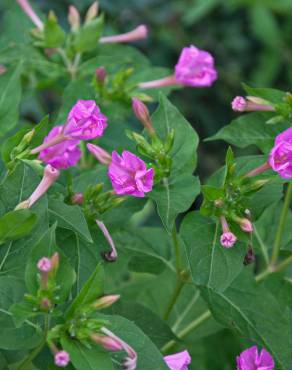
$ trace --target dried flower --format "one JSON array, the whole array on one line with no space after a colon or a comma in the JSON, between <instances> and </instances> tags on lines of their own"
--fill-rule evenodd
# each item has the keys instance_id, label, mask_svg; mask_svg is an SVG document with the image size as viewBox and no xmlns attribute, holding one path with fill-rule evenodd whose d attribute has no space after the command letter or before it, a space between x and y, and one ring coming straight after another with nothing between
<instances>
[{"instance_id":1,"label":"dried flower","mask_svg":"<svg viewBox=\"0 0 292 370\"><path fill-rule=\"evenodd\" d=\"M96 222L98 226L102 232L107 241L111 248L112 249L108 252L102 252L102 255L107 261L112 262L116 260L118 256L117 250L116 250L114 242L108 230L105 225L102 221L96 220Z\"/></svg>"}]
</instances>

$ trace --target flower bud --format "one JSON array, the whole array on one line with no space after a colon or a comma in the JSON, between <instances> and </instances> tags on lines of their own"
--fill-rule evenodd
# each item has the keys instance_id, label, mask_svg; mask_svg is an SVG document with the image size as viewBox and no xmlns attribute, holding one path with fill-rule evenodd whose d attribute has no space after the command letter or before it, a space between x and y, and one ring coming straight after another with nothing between
<instances>
[{"instance_id":1,"label":"flower bud","mask_svg":"<svg viewBox=\"0 0 292 370\"><path fill-rule=\"evenodd\" d=\"M95 334L92 334L91 337L92 341L100 345L104 348L110 351L119 351L123 349L123 347L119 341L113 338L107 336L103 336Z\"/></svg>"},{"instance_id":2,"label":"flower bud","mask_svg":"<svg viewBox=\"0 0 292 370\"><path fill-rule=\"evenodd\" d=\"M96 145L89 143L87 146L88 150L92 153L101 164L108 165L111 163L112 159L111 155L106 151L102 148Z\"/></svg>"},{"instance_id":3,"label":"flower bud","mask_svg":"<svg viewBox=\"0 0 292 370\"><path fill-rule=\"evenodd\" d=\"M97 309L101 309L109 307L114 304L118 299L119 301L120 295L109 295L107 296L102 297L99 299L94 303L93 304L93 308Z\"/></svg>"},{"instance_id":4,"label":"flower bud","mask_svg":"<svg viewBox=\"0 0 292 370\"><path fill-rule=\"evenodd\" d=\"M79 205L83 203L84 199L83 194L79 192L80 193L76 193L72 196L71 201L73 204L77 204Z\"/></svg>"},{"instance_id":5,"label":"flower bud","mask_svg":"<svg viewBox=\"0 0 292 370\"><path fill-rule=\"evenodd\" d=\"M51 258L52 270L56 270L55 271L58 269L59 265L59 253L57 252L55 252Z\"/></svg>"},{"instance_id":6,"label":"flower bud","mask_svg":"<svg viewBox=\"0 0 292 370\"><path fill-rule=\"evenodd\" d=\"M96 0L89 8L87 11L85 18L85 24L96 18L98 14L99 6L99 4Z\"/></svg>"},{"instance_id":7,"label":"flower bud","mask_svg":"<svg viewBox=\"0 0 292 370\"><path fill-rule=\"evenodd\" d=\"M80 15L78 11L75 6L71 5L69 7L68 17L68 21L71 27L72 32L73 31L77 31L80 27Z\"/></svg>"},{"instance_id":8,"label":"flower bud","mask_svg":"<svg viewBox=\"0 0 292 370\"><path fill-rule=\"evenodd\" d=\"M4 74L7 70L7 69L4 65L0 64L0 75Z\"/></svg>"},{"instance_id":9,"label":"flower bud","mask_svg":"<svg viewBox=\"0 0 292 370\"><path fill-rule=\"evenodd\" d=\"M267 101L258 97L248 96L247 99L241 96L236 96L233 100L231 104L233 110L238 112L251 111L275 111L275 108Z\"/></svg>"},{"instance_id":10,"label":"flower bud","mask_svg":"<svg viewBox=\"0 0 292 370\"><path fill-rule=\"evenodd\" d=\"M54 362L56 366L61 367L65 367L69 364L70 360L70 356L69 353L63 350L55 353L54 358Z\"/></svg>"},{"instance_id":11,"label":"flower bud","mask_svg":"<svg viewBox=\"0 0 292 370\"><path fill-rule=\"evenodd\" d=\"M239 225L241 229L245 232L250 233L253 231L253 226L251 222L251 221L246 218L237 218L236 221Z\"/></svg>"},{"instance_id":12,"label":"flower bud","mask_svg":"<svg viewBox=\"0 0 292 370\"><path fill-rule=\"evenodd\" d=\"M49 299L48 298L44 298L42 299L40 304L43 309L45 310L49 310L51 307L51 303Z\"/></svg>"},{"instance_id":13,"label":"flower bud","mask_svg":"<svg viewBox=\"0 0 292 370\"><path fill-rule=\"evenodd\" d=\"M48 257L44 257L40 259L37 264L38 269L42 272L47 272L51 271L52 267L52 264L51 259L47 258Z\"/></svg>"},{"instance_id":14,"label":"flower bud","mask_svg":"<svg viewBox=\"0 0 292 370\"><path fill-rule=\"evenodd\" d=\"M97 83L101 85L103 84L107 74L105 67L101 66L101 67L96 68L95 75L96 75L96 79Z\"/></svg>"},{"instance_id":15,"label":"flower bud","mask_svg":"<svg viewBox=\"0 0 292 370\"><path fill-rule=\"evenodd\" d=\"M143 125L147 130L151 136L155 134L155 131L152 125L152 124L148 108L147 107L143 102L138 99L134 97L132 99L132 108L137 118Z\"/></svg>"},{"instance_id":16,"label":"flower bud","mask_svg":"<svg viewBox=\"0 0 292 370\"><path fill-rule=\"evenodd\" d=\"M244 265L248 265L254 262L255 261L255 257L254 252L252 246L250 246L249 245L248 250L244 258L244 262L243 263Z\"/></svg>"},{"instance_id":17,"label":"flower bud","mask_svg":"<svg viewBox=\"0 0 292 370\"><path fill-rule=\"evenodd\" d=\"M144 25L140 25L133 30L129 32L122 34L110 36L101 37L99 41L101 43L119 43L130 42L139 40L147 38L148 34L148 30L146 26Z\"/></svg>"}]
</instances>

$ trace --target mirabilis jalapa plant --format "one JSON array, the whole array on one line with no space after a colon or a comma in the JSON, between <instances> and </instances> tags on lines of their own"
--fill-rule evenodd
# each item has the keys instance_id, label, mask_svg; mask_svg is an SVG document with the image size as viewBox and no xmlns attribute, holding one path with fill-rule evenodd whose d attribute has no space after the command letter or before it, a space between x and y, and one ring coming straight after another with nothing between
<instances>
[{"instance_id":1,"label":"mirabilis jalapa plant","mask_svg":"<svg viewBox=\"0 0 292 370\"><path fill-rule=\"evenodd\" d=\"M4 369L51 369L61 367L80 370L96 369L159 370L224 369L253 370L292 369L291 302L291 281L290 274L292 233L290 204L292 196L292 94L270 89L244 88L248 95L235 97L231 104L233 110L242 114L208 140L221 139L241 148L254 145L261 151L260 155L235 157L231 147L227 150L225 166L202 185L194 174L197 161L198 136L192 127L166 97L172 88L187 86L197 88L211 87L218 77L213 55L193 45L184 48L173 71L151 67L145 57L126 44L148 38L148 29L144 24L124 34L109 36L103 34L104 16L99 14L98 2L91 5L83 19L75 7L70 5L68 14L69 32L62 28L53 12L40 17L27 0L16 0L19 6L36 27L28 31L31 38L25 45L15 43L0 53L1 72L0 127L2 156L0 194L0 303L0 361ZM21 92L26 99L34 91L37 96L44 88L58 91L63 96L57 114L45 118L37 125L18 120ZM204 197L199 211L187 211L201 192ZM158 107L151 116L145 103L158 101Z\"/></svg>"}]
</instances>

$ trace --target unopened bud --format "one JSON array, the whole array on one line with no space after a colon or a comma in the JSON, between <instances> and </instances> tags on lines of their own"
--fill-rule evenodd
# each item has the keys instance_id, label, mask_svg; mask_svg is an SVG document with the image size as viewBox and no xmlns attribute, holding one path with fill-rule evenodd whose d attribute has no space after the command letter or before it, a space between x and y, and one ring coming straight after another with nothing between
<instances>
[{"instance_id":1,"label":"unopened bud","mask_svg":"<svg viewBox=\"0 0 292 370\"><path fill-rule=\"evenodd\" d=\"M147 130L151 136L155 134L155 131L152 125L152 124L148 108L147 107L143 102L138 99L134 97L132 99L132 108L137 118L143 125Z\"/></svg>"},{"instance_id":2,"label":"unopened bud","mask_svg":"<svg viewBox=\"0 0 292 370\"><path fill-rule=\"evenodd\" d=\"M15 210L24 209L25 209L29 208L30 204L29 200L26 200L18 204L15 208Z\"/></svg>"},{"instance_id":3,"label":"unopened bud","mask_svg":"<svg viewBox=\"0 0 292 370\"><path fill-rule=\"evenodd\" d=\"M251 221L246 218L236 218L236 222L238 223L240 227L244 232L251 233L253 230L253 226L251 222Z\"/></svg>"},{"instance_id":4,"label":"unopened bud","mask_svg":"<svg viewBox=\"0 0 292 370\"><path fill-rule=\"evenodd\" d=\"M223 205L223 200L221 199L216 199L214 202L215 207L217 208L221 208Z\"/></svg>"},{"instance_id":5,"label":"unopened bud","mask_svg":"<svg viewBox=\"0 0 292 370\"><path fill-rule=\"evenodd\" d=\"M101 85L102 84L103 84L107 74L105 67L101 66L101 67L96 68L95 75L96 75L96 79L97 83Z\"/></svg>"},{"instance_id":6,"label":"unopened bud","mask_svg":"<svg viewBox=\"0 0 292 370\"><path fill-rule=\"evenodd\" d=\"M85 24L96 18L98 14L99 6L99 4L96 0L89 8L87 11L85 18Z\"/></svg>"},{"instance_id":7,"label":"unopened bud","mask_svg":"<svg viewBox=\"0 0 292 370\"><path fill-rule=\"evenodd\" d=\"M263 180L258 180L254 182L251 186L251 190L258 190L260 189L270 181L269 179L261 179Z\"/></svg>"},{"instance_id":8,"label":"unopened bud","mask_svg":"<svg viewBox=\"0 0 292 370\"><path fill-rule=\"evenodd\" d=\"M121 343L117 340L113 338L106 336L96 335L98 334L92 334L91 337L92 341L100 345L104 348L110 351L119 351L123 349L123 347Z\"/></svg>"},{"instance_id":9,"label":"unopened bud","mask_svg":"<svg viewBox=\"0 0 292 370\"><path fill-rule=\"evenodd\" d=\"M55 13L53 13L55 12L51 10L50 12L49 10L48 19L52 21L57 22L57 17Z\"/></svg>"},{"instance_id":10,"label":"unopened bud","mask_svg":"<svg viewBox=\"0 0 292 370\"><path fill-rule=\"evenodd\" d=\"M94 155L99 162L105 165L109 165L112 161L112 158L110 154L102 148L96 145L89 143L87 146L88 150Z\"/></svg>"},{"instance_id":11,"label":"unopened bud","mask_svg":"<svg viewBox=\"0 0 292 370\"><path fill-rule=\"evenodd\" d=\"M3 65L1 63L0 68L0 75L4 74L7 70L7 68Z\"/></svg>"},{"instance_id":12,"label":"unopened bud","mask_svg":"<svg viewBox=\"0 0 292 370\"><path fill-rule=\"evenodd\" d=\"M80 15L78 11L75 6L71 5L69 7L68 17L68 21L71 27L72 32L73 31L77 31L79 29L80 25Z\"/></svg>"},{"instance_id":13,"label":"unopened bud","mask_svg":"<svg viewBox=\"0 0 292 370\"><path fill-rule=\"evenodd\" d=\"M45 310L49 310L51 307L51 303L49 299L47 298L43 298L41 302L41 307Z\"/></svg>"},{"instance_id":14,"label":"unopened bud","mask_svg":"<svg viewBox=\"0 0 292 370\"><path fill-rule=\"evenodd\" d=\"M83 203L84 199L83 194L81 193L76 193L72 196L71 201L74 204L79 204L79 205Z\"/></svg>"},{"instance_id":15,"label":"unopened bud","mask_svg":"<svg viewBox=\"0 0 292 370\"><path fill-rule=\"evenodd\" d=\"M52 270L57 270L59 266L59 253L57 252L55 252L51 258Z\"/></svg>"},{"instance_id":16,"label":"unopened bud","mask_svg":"<svg viewBox=\"0 0 292 370\"><path fill-rule=\"evenodd\" d=\"M98 309L103 309L109 307L114 304L118 299L119 301L120 295L109 295L107 296L102 297L95 302L94 304L93 302L93 308Z\"/></svg>"}]
</instances>

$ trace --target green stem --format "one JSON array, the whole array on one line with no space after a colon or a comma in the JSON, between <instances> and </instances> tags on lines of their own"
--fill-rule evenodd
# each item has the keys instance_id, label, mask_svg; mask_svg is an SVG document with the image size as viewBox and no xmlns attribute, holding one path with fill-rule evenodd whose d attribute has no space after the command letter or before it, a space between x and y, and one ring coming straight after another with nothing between
<instances>
[{"instance_id":1,"label":"green stem","mask_svg":"<svg viewBox=\"0 0 292 370\"><path fill-rule=\"evenodd\" d=\"M182 263L182 261L180 247L178 239L176 225L174 225L172 232L172 238L175 251L176 259L176 264L177 274L180 275Z\"/></svg>"},{"instance_id":2,"label":"green stem","mask_svg":"<svg viewBox=\"0 0 292 370\"><path fill-rule=\"evenodd\" d=\"M292 197L292 183L289 183L287 191L285 196L284 205L282 210L278 227L277 231L271 259L271 265L275 265L277 261L279 255L281 244L282 238L286 223L288 212Z\"/></svg>"},{"instance_id":3,"label":"green stem","mask_svg":"<svg viewBox=\"0 0 292 370\"><path fill-rule=\"evenodd\" d=\"M268 250L267 246L266 246L257 230L257 229L254 223L253 228L253 232L257 240L261 250L263 256L266 264L268 267L269 263L269 259Z\"/></svg>"},{"instance_id":4,"label":"green stem","mask_svg":"<svg viewBox=\"0 0 292 370\"><path fill-rule=\"evenodd\" d=\"M174 306L177 300L184 285L184 281L179 277L177 281L177 283L175 289L168 305L164 315L164 320L167 321Z\"/></svg>"},{"instance_id":5,"label":"green stem","mask_svg":"<svg viewBox=\"0 0 292 370\"><path fill-rule=\"evenodd\" d=\"M197 318L188 324L185 328L180 331L177 335L178 338L181 339L185 338L190 333L201 325L212 316L210 311L208 310L201 315ZM169 351L175 346L176 342L177 341L172 340L167 343L166 343L162 349L163 354L164 353Z\"/></svg>"},{"instance_id":6,"label":"green stem","mask_svg":"<svg viewBox=\"0 0 292 370\"><path fill-rule=\"evenodd\" d=\"M263 280L269 275L273 273L281 272L283 270L287 267L288 267L291 262L292 264L292 255L285 259L275 267L269 267L256 276L256 278L255 278L257 282L261 282Z\"/></svg>"}]
</instances>

